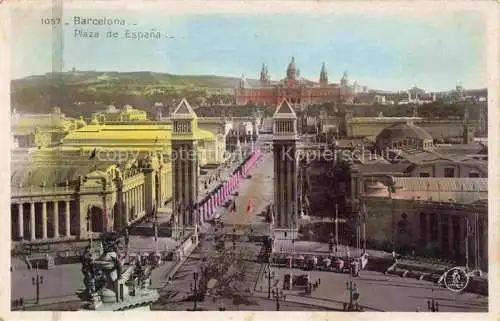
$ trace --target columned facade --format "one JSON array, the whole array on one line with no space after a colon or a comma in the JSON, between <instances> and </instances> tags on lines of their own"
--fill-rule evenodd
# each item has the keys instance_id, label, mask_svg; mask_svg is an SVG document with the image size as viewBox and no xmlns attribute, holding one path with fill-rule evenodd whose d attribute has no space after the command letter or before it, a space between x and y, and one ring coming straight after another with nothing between
<instances>
[{"instance_id":1,"label":"columned facade","mask_svg":"<svg viewBox=\"0 0 500 321\"><path fill-rule=\"evenodd\" d=\"M76 240L87 239L91 232L94 237L105 231L120 230L128 225L141 218L146 214L145 199L150 198L151 194L146 193L144 172L136 168L131 168L118 175L113 169L107 172L95 171L87 174L81 178L79 185L69 187L57 187L40 189L32 188L13 189L11 200L11 238L13 242L32 243L45 243L69 240Z\"/></svg>"},{"instance_id":2,"label":"columned facade","mask_svg":"<svg viewBox=\"0 0 500 321\"><path fill-rule=\"evenodd\" d=\"M375 196L369 196L365 198L367 210L366 235L370 248L379 249L385 249L392 248L393 242L397 251L408 254L414 251L418 255L454 260L461 265L465 265L467 258L469 267L479 266L483 269L487 269L488 263L488 212L487 205L479 202L467 204L451 203L442 203L430 201L417 201L409 199L391 199ZM387 208L391 208L391 202L393 207L393 213L388 213ZM397 227L393 232L393 226Z\"/></svg>"},{"instance_id":3,"label":"columned facade","mask_svg":"<svg viewBox=\"0 0 500 321\"><path fill-rule=\"evenodd\" d=\"M287 100L283 100L283 102L278 106L273 118L273 142L274 164L274 204L275 210L274 225L275 237L280 238L286 238L293 237L291 232L298 229L298 206L297 183L298 168L297 149L297 118L295 113Z\"/></svg>"},{"instance_id":4,"label":"columned facade","mask_svg":"<svg viewBox=\"0 0 500 321\"><path fill-rule=\"evenodd\" d=\"M15 202L11 205L11 218L12 226L11 239L17 241L44 241L62 239L68 239L76 235L71 233L70 226L70 219L71 215L70 210L70 204L71 200L55 200L51 201L35 200L27 202L21 201Z\"/></svg>"}]
</instances>

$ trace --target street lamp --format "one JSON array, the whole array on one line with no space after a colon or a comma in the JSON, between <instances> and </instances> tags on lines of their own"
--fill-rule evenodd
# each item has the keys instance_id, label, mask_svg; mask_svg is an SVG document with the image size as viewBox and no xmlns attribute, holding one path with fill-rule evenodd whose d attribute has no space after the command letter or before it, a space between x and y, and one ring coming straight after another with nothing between
<instances>
[{"instance_id":1,"label":"street lamp","mask_svg":"<svg viewBox=\"0 0 500 321\"><path fill-rule=\"evenodd\" d=\"M363 249L363 253L366 253L366 226L367 216L366 201L364 200L362 200L362 210L361 214L362 228Z\"/></svg>"},{"instance_id":2,"label":"street lamp","mask_svg":"<svg viewBox=\"0 0 500 321\"><path fill-rule=\"evenodd\" d=\"M32 283L35 288L35 296L36 304L39 304L40 289L40 285L43 284L43 275L42 277L39 273L38 267L37 266L36 272L36 276L32 277Z\"/></svg>"},{"instance_id":3,"label":"street lamp","mask_svg":"<svg viewBox=\"0 0 500 321\"><path fill-rule=\"evenodd\" d=\"M274 279L276 275L274 271L271 271L270 267L270 263L268 264L268 268L265 272L265 276L268 280L268 299L271 299L271 280L273 280Z\"/></svg>"},{"instance_id":4,"label":"street lamp","mask_svg":"<svg viewBox=\"0 0 500 321\"><path fill-rule=\"evenodd\" d=\"M236 228L233 228L232 233L233 231L232 240L233 248L237 247L236 246Z\"/></svg>"},{"instance_id":5,"label":"street lamp","mask_svg":"<svg viewBox=\"0 0 500 321\"><path fill-rule=\"evenodd\" d=\"M199 273L197 272L193 272L194 288L194 290L192 283L190 287L194 294L194 302L193 311L197 311L197 299L198 293L197 280L198 282Z\"/></svg>"},{"instance_id":6,"label":"street lamp","mask_svg":"<svg viewBox=\"0 0 500 321\"><path fill-rule=\"evenodd\" d=\"M351 280L350 280L346 282L347 289L349 296L349 302L344 303L344 311L361 311L361 310L357 301L359 297L359 292L358 292L356 284Z\"/></svg>"},{"instance_id":7,"label":"street lamp","mask_svg":"<svg viewBox=\"0 0 500 321\"><path fill-rule=\"evenodd\" d=\"M276 288L272 290L272 293L276 301L276 311L280 311L280 301L284 301L286 298L286 297L283 293L283 291L277 288Z\"/></svg>"}]
</instances>

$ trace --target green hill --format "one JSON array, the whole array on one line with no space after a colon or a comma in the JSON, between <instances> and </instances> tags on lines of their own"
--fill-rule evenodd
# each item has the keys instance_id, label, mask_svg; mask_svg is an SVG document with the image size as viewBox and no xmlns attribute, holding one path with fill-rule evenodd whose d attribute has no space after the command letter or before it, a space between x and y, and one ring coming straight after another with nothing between
<instances>
[{"instance_id":1,"label":"green hill","mask_svg":"<svg viewBox=\"0 0 500 321\"><path fill-rule=\"evenodd\" d=\"M46 113L54 106L60 106L62 111L70 115L87 115L91 105L99 106L113 104L119 106L126 104L131 104L141 108L147 108L156 102L169 103L185 97L195 104L203 100L210 101L210 97L215 95L226 101L233 99L233 91L239 84L239 78L208 75L177 75L165 73L141 72L112 72L77 71L73 72L51 73L12 80L11 85L11 107L23 112ZM257 80L248 80L252 84L257 84Z\"/></svg>"},{"instance_id":2,"label":"green hill","mask_svg":"<svg viewBox=\"0 0 500 321\"><path fill-rule=\"evenodd\" d=\"M32 76L20 79L16 79L12 81L13 88L28 86L44 86L48 84L63 84L67 85L86 84L92 84L104 82L120 83L124 83L147 86L154 85L179 87L190 86L217 89L225 89L234 88L239 85L239 78L210 75L177 75L165 73L141 72L107 72L85 71L75 71L77 72L54 73L49 73L42 75ZM256 83L256 80L249 80L250 83Z\"/></svg>"}]
</instances>

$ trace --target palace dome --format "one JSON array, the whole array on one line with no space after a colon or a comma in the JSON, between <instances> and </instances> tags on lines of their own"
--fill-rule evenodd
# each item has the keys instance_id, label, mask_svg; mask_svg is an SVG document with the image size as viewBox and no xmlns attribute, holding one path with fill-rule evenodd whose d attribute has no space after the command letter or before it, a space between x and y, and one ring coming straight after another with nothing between
<instances>
[{"instance_id":1,"label":"palace dome","mask_svg":"<svg viewBox=\"0 0 500 321\"><path fill-rule=\"evenodd\" d=\"M294 56L291 60L291 61L288 66L287 71L287 79L294 80L296 79L297 75L297 69Z\"/></svg>"},{"instance_id":2,"label":"palace dome","mask_svg":"<svg viewBox=\"0 0 500 321\"><path fill-rule=\"evenodd\" d=\"M385 128L376 136L376 145L379 151L389 148L405 148L407 147L415 149L428 149L433 147L433 138L429 133L422 128L410 122L406 123L398 123Z\"/></svg>"},{"instance_id":3,"label":"palace dome","mask_svg":"<svg viewBox=\"0 0 500 321\"><path fill-rule=\"evenodd\" d=\"M395 124L384 129L377 135L377 140L382 139L402 139L411 137L412 138L416 138L424 140L428 140L428 139L432 140L432 136L426 131L422 128L411 123L398 123L400 124Z\"/></svg>"}]
</instances>

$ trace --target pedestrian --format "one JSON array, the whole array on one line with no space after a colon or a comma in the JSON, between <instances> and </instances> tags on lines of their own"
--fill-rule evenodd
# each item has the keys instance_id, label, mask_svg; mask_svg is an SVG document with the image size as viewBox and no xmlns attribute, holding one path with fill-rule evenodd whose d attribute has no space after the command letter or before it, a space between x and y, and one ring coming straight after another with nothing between
<instances>
[{"instance_id":1,"label":"pedestrian","mask_svg":"<svg viewBox=\"0 0 500 321\"><path fill-rule=\"evenodd\" d=\"M318 278L318 284L321 284L321 280L322 279Z\"/></svg>"}]
</instances>

